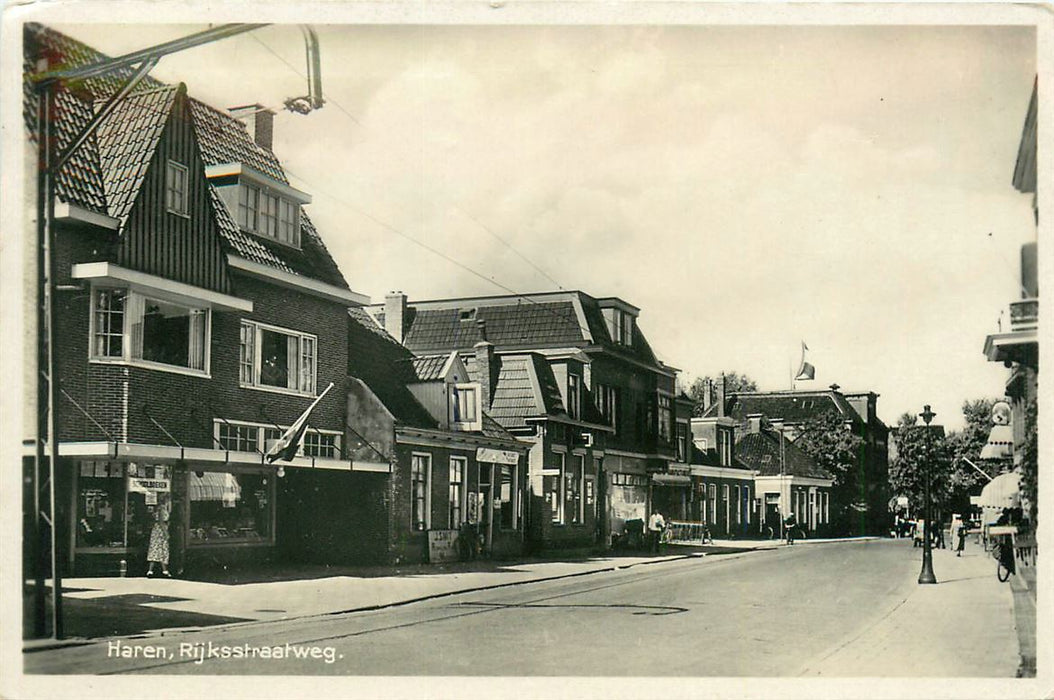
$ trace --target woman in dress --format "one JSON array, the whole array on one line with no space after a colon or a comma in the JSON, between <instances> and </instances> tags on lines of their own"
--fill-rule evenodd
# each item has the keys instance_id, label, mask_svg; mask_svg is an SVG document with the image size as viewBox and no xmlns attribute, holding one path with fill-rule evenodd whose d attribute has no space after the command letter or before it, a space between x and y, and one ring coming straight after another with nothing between
<instances>
[{"instance_id":1,"label":"woman in dress","mask_svg":"<svg viewBox=\"0 0 1054 700\"><path fill-rule=\"evenodd\" d=\"M169 553L169 537L168 526L169 514L167 508L160 506L154 512L155 519L150 536L147 555L148 567L146 575L150 577L154 576L154 570L155 564L160 564L161 576L171 577L168 569Z\"/></svg>"}]
</instances>

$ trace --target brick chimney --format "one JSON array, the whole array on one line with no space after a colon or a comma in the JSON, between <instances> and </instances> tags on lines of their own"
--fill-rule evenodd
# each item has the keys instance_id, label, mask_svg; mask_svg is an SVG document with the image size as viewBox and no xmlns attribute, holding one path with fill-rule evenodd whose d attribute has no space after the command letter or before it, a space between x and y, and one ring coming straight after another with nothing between
<instances>
[{"instance_id":1,"label":"brick chimney","mask_svg":"<svg viewBox=\"0 0 1054 700\"><path fill-rule=\"evenodd\" d=\"M407 296L400 291L394 291L386 295L385 300L385 312L384 323L385 331L394 338L401 344L404 338L404 321L406 309Z\"/></svg>"},{"instance_id":2,"label":"brick chimney","mask_svg":"<svg viewBox=\"0 0 1054 700\"><path fill-rule=\"evenodd\" d=\"M702 409L704 413L714 404L712 392L713 392L713 382L708 378L704 378L702 388Z\"/></svg>"},{"instance_id":3,"label":"brick chimney","mask_svg":"<svg viewBox=\"0 0 1054 700\"><path fill-rule=\"evenodd\" d=\"M275 113L259 104L253 104L236 107L232 107L228 109L231 116L246 124L249 135L258 145L271 151L273 144L273 128Z\"/></svg>"},{"instance_id":4,"label":"brick chimney","mask_svg":"<svg viewBox=\"0 0 1054 700\"><path fill-rule=\"evenodd\" d=\"M762 422L763 414L759 413L756 413L747 415L747 430L748 434L755 434L760 432Z\"/></svg>"},{"instance_id":5,"label":"brick chimney","mask_svg":"<svg viewBox=\"0 0 1054 700\"><path fill-rule=\"evenodd\" d=\"M725 403L726 391L726 382L725 375L722 373L716 383L716 395L715 402L717 405L717 417L725 417L726 413Z\"/></svg>"},{"instance_id":6,"label":"brick chimney","mask_svg":"<svg viewBox=\"0 0 1054 700\"><path fill-rule=\"evenodd\" d=\"M477 376L481 386L481 403L485 409L490 407L496 382L497 367L495 362L494 345L487 340L485 319L477 319L477 324L481 340L474 345L475 358L477 370Z\"/></svg>"}]
</instances>

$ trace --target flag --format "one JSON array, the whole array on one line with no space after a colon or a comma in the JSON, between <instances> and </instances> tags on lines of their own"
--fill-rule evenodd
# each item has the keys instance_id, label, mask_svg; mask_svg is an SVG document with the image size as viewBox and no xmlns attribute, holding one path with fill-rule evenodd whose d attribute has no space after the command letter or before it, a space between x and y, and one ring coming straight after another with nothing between
<instances>
[{"instance_id":1,"label":"flag","mask_svg":"<svg viewBox=\"0 0 1054 700\"><path fill-rule=\"evenodd\" d=\"M333 386L332 381L327 387L267 451L265 455L268 462L272 463L279 459L290 461L294 458L299 448L300 442L307 426L307 422L312 410Z\"/></svg>"},{"instance_id":2,"label":"flag","mask_svg":"<svg viewBox=\"0 0 1054 700\"><path fill-rule=\"evenodd\" d=\"M815 379L815 368L812 364L805 361L805 354L808 348L804 340L801 342L802 350L802 356L798 372L794 379L795 381L806 380L811 380Z\"/></svg>"}]
</instances>

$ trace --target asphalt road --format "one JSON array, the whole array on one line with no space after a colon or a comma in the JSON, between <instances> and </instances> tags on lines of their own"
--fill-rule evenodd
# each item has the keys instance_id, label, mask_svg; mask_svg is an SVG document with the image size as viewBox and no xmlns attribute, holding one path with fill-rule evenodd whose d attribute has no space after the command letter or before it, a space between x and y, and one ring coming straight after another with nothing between
<instances>
[{"instance_id":1,"label":"asphalt road","mask_svg":"<svg viewBox=\"0 0 1054 700\"><path fill-rule=\"evenodd\" d=\"M27 672L93 673L382 675L563 676L795 676L822 662L896 609L914 588L919 563L904 540L849 543L812 544L735 556L715 556L635 567L626 570L457 595L385 610L126 641L124 648L101 645L28 656ZM305 658L261 658L259 648L281 646L280 656L309 655Z\"/></svg>"}]
</instances>

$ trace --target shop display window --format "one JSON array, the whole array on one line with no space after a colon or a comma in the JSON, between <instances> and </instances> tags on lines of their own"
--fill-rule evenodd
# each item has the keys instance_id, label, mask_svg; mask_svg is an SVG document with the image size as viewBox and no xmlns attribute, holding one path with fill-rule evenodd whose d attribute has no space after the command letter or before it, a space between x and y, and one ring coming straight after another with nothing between
<instances>
[{"instance_id":1,"label":"shop display window","mask_svg":"<svg viewBox=\"0 0 1054 700\"><path fill-rule=\"evenodd\" d=\"M146 546L154 519L154 513L158 507L171 508L171 467L164 465L153 465L100 461L80 461L77 467L76 514L77 519L75 545L79 549L95 549L141 547Z\"/></svg>"},{"instance_id":2,"label":"shop display window","mask_svg":"<svg viewBox=\"0 0 1054 700\"><path fill-rule=\"evenodd\" d=\"M189 474L188 492L189 508L189 544L218 544L236 542L255 542L270 541L273 534L273 477L264 473L217 471L196 471Z\"/></svg>"}]
</instances>

